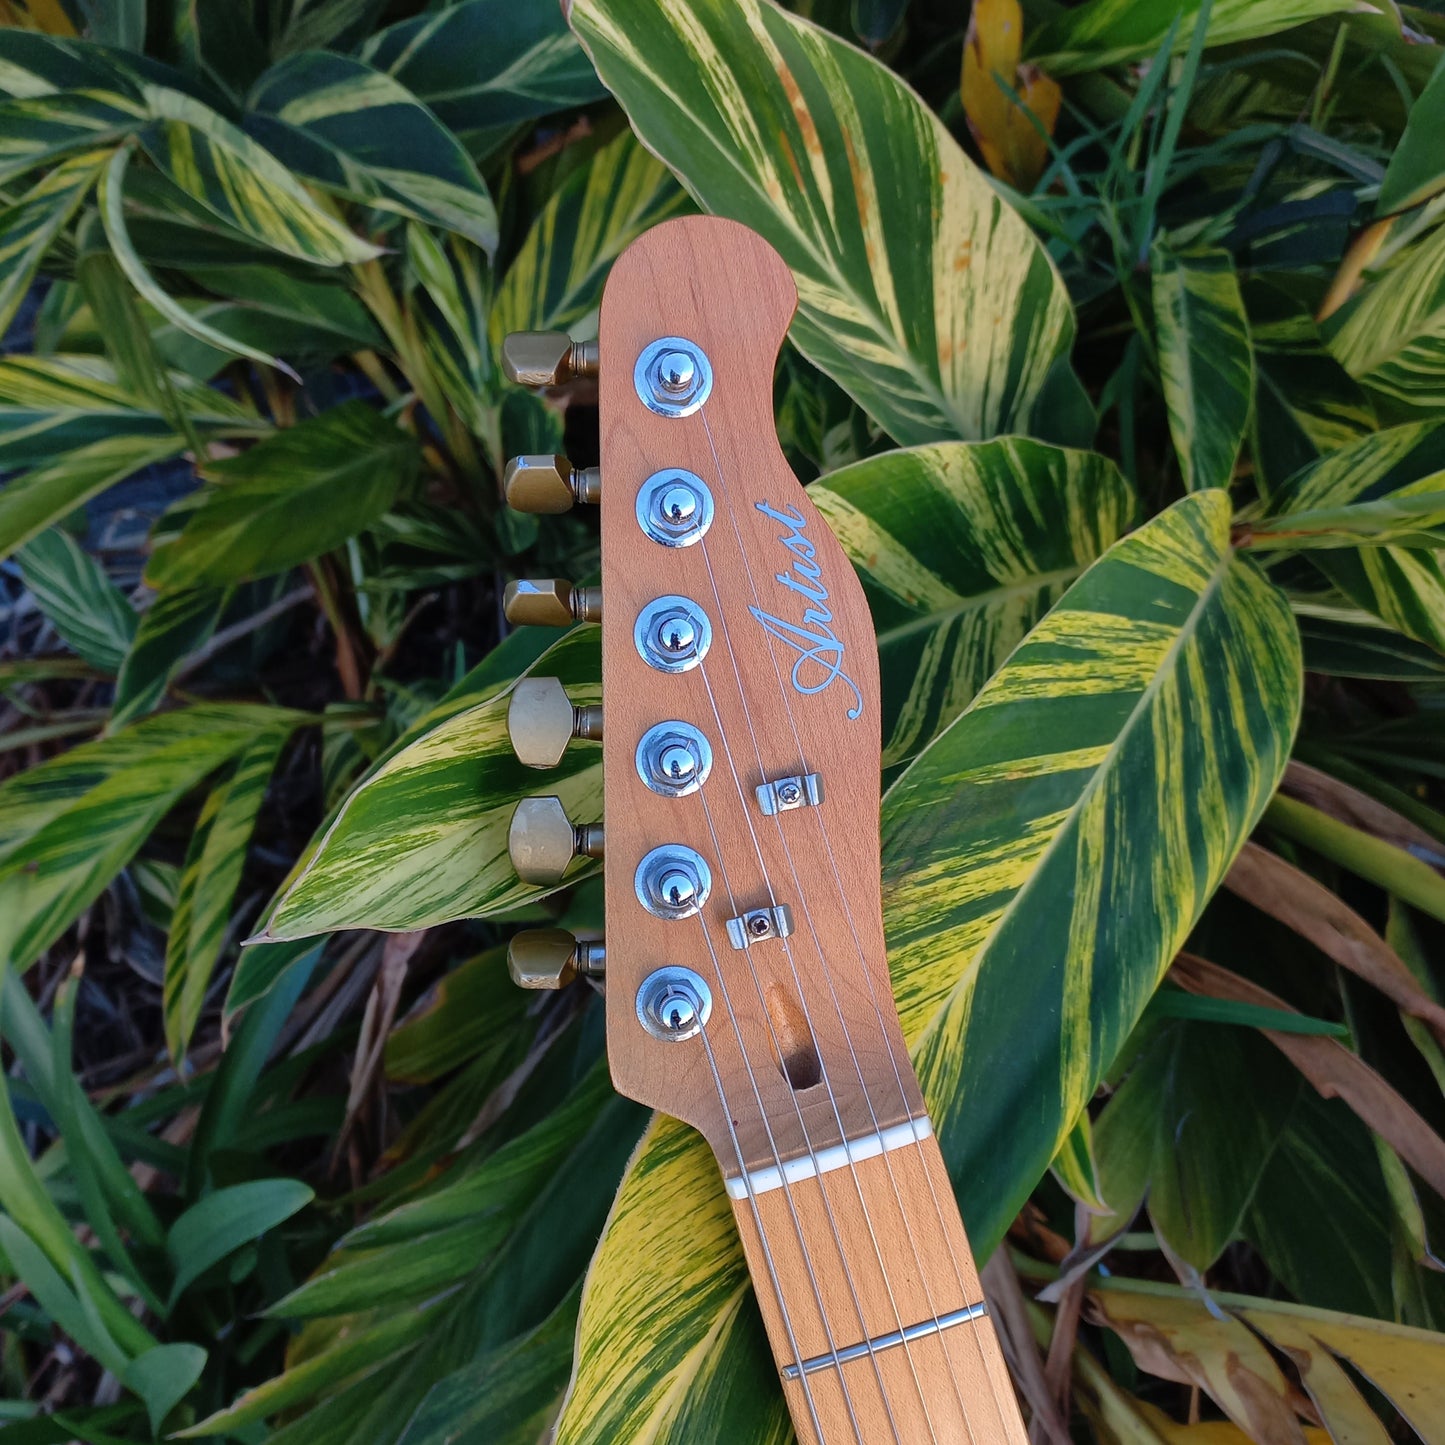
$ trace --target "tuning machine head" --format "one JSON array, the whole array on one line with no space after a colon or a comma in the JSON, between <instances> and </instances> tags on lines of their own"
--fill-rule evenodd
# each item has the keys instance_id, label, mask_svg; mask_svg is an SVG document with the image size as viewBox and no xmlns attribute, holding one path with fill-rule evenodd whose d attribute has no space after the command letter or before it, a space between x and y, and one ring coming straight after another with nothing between
<instances>
[{"instance_id":1,"label":"tuning machine head","mask_svg":"<svg viewBox=\"0 0 1445 1445\"><path fill-rule=\"evenodd\" d=\"M575 342L565 332L513 332L504 339L501 351L502 369L510 381L534 389L552 388L579 379L595 379L598 374L598 347L595 341Z\"/></svg>"},{"instance_id":2,"label":"tuning machine head","mask_svg":"<svg viewBox=\"0 0 1445 1445\"><path fill-rule=\"evenodd\" d=\"M523 678L514 687L508 711L508 731L517 757L525 766L541 769L558 766L571 739L602 740L602 710L600 706L574 706L557 678Z\"/></svg>"},{"instance_id":3,"label":"tuning machine head","mask_svg":"<svg viewBox=\"0 0 1445 1445\"><path fill-rule=\"evenodd\" d=\"M582 940L560 928L527 929L514 936L508 947L508 970L515 984L522 988L535 990L563 988L581 977L602 977L605 970L605 947L601 940Z\"/></svg>"},{"instance_id":4,"label":"tuning machine head","mask_svg":"<svg viewBox=\"0 0 1445 1445\"><path fill-rule=\"evenodd\" d=\"M503 475L503 488L507 503L517 511L536 514L554 514L566 512L578 503L596 505L600 498L600 470L596 467L574 468L564 455L529 454L516 457L508 462Z\"/></svg>"},{"instance_id":5,"label":"tuning machine head","mask_svg":"<svg viewBox=\"0 0 1445 1445\"><path fill-rule=\"evenodd\" d=\"M503 608L508 621L515 625L571 626L575 622L600 622L602 615L601 589L597 587L576 587L561 578L510 581L504 589Z\"/></svg>"},{"instance_id":6,"label":"tuning machine head","mask_svg":"<svg viewBox=\"0 0 1445 1445\"><path fill-rule=\"evenodd\" d=\"M508 836L509 854L518 877L525 882L544 886L559 883L573 859L578 856L601 858L604 845L604 830L601 824L573 825L560 800L554 796L523 798L514 810Z\"/></svg>"}]
</instances>

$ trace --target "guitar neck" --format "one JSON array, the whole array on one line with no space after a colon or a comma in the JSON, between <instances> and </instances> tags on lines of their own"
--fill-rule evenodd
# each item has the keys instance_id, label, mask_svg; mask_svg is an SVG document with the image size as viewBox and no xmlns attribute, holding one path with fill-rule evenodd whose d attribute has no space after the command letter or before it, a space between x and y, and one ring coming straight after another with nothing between
<instances>
[{"instance_id":1,"label":"guitar neck","mask_svg":"<svg viewBox=\"0 0 1445 1445\"><path fill-rule=\"evenodd\" d=\"M836 1168L820 1159L824 1171L733 1200L738 1226L799 1439L807 1445L1025 1445L1027 1438L936 1139L930 1134Z\"/></svg>"}]
</instances>

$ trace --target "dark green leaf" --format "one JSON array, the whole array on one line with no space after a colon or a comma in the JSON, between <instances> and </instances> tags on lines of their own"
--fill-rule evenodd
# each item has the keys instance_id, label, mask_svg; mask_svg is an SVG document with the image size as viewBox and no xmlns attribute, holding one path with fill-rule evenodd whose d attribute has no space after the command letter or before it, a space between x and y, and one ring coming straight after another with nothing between
<instances>
[{"instance_id":1,"label":"dark green leaf","mask_svg":"<svg viewBox=\"0 0 1445 1445\"><path fill-rule=\"evenodd\" d=\"M291 1178L254 1180L215 1191L181 1214L172 1226L167 1237L167 1252L175 1272L171 1295L172 1305L195 1279L244 1244L260 1237L300 1211L314 1198L314 1192L306 1185Z\"/></svg>"},{"instance_id":2,"label":"dark green leaf","mask_svg":"<svg viewBox=\"0 0 1445 1445\"><path fill-rule=\"evenodd\" d=\"M17 554L25 582L40 608L69 646L84 659L109 674L118 671L135 634L138 620L134 609L107 576L103 568L64 531L54 527L32 540Z\"/></svg>"}]
</instances>

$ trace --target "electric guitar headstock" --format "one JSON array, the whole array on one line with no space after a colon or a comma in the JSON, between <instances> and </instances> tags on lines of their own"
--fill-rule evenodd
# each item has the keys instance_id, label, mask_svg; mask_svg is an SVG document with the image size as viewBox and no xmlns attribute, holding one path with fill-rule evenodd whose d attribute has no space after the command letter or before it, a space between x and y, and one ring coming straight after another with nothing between
<instances>
[{"instance_id":1,"label":"electric guitar headstock","mask_svg":"<svg viewBox=\"0 0 1445 1445\"><path fill-rule=\"evenodd\" d=\"M552 334L509 337L503 361L514 378L538 386L597 378L601 467L579 472L559 458L520 458L507 469L508 501L531 512L599 504L602 588L548 581L511 584L506 609L514 623L600 623L605 731L597 709L577 709L555 681L529 679L516 689L509 721L519 758L536 766L555 765L572 737L602 739L606 843L599 820L568 818L556 798L525 799L512 821L511 854L522 878L557 884L577 854L604 857L606 919L605 988L610 1069L618 1091L691 1123L709 1140L736 1208L800 1435L851 1440L870 1409L898 1421L888 1376L914 1361L924 1329L947 1370L957 1322L978 1322L981 1297L894 1009L884 947L879 888L879 688L876 643L864 593L841 547L785 461L772 422L772 373L798 298L789 270L771 247L743 225L694 216L655 227L618 257L605 290L595 346ZM517 936L509 957L518 983L542 988L603 971L603 949L548 929ZM856 1344L879 1369L850 1396ZM913 1244L912 1262L884 1259L882 1234ZM975 1388L1000 1388L996 1345Z\"/></svg>"}]
</instances>

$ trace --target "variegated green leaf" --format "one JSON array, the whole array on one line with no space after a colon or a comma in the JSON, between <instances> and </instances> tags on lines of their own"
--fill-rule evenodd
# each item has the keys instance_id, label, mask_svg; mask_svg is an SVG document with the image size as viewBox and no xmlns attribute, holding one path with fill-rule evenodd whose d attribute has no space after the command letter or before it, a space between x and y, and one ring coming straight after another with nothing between
<instances>
[{"instance_id":1,"label":"variegated green leaf","mask_svg":"<svg viewBox=\"0 0 1445 1445\"><path fill-rule=\"evenodd\" d=\"M176 455L186 444L182 437L170 435L121 435L79 446L48 465L39 466L6 481L0 492L0 558L10 553L98 493L144 467Z\"/></svg>"},{"instance_id":2,"label":"variegated green leaf","mask_svg":"<svg viewBox=\"0 0 1445 1445\"><path fill-rule=\"evenodd\" d=\"M342 195L454 230L490 253L497 244L497 216L488 190L458 139L394 77L353 58L320 50L293 54L269 70L253 90L245 129L272 154L298 174Z\"/></svg>"},{"instance_id":3,"label":"variegated green leaf","mask_svg":"<svg viewBox=\"0 0 1445 1445\"><path fill-rule=\"evenodd\" d=\"M4 333L35 276L46 253L97 180L109 153L89 152L67 160L45 174L21 199L0 211L0 333Z\"/></svg>"},{"instance_id":4,"label":"variegated green leaf","mask_svg":"<svg viewBox=\"0 0 1445 1445\"><path fill-rule=\"evenodd\" d=\"M135 610L108 577L99 563L79 546L69 534L53 527L22 548L18 556L26 586L39 606L71 649L95 666L113 674L118 670L138 626Z\"/></svg>"},{"instance_id":5,"label":"variegated green leaf","mask_svg":"<svg viewBox=\"0 0 1445 1445\"><path fill-rule=\"evenodd\" d=\"M310 720L306 714L265 706L207 704L150 718L116 735L85 744L0 784L0 960L24 968L65 929L130 859L162 817L189 790L268 730L286 733Z\"/></svg>"},{"instance_id":6,"label":"variegated green leaf","mask_svg":"<svg viewBox=\"0 0 1445 1445\"><path fill-rule=\"evenodd\" d=\"M158 86L146 85L142 91L151 122L138 133L139 143L167 178L222 222L281 255L330 266L366 261L380 254L378 247L356 235L317 202L287 167L233 124L192 97Z\"/></svg>"},{"instance_id":7,"label":"variegated green leaf","mask_svg":"<svg viewBox=\"0 0 1445 1445\"><path fill-rule=\"evenodd\" d=\"M212 464L204 473L213 486L199 498L187 497L180 503L181 529L155 547L146 570L147 581L159 590L221 585L285 571L336 547L380 518L415 477L420 457L416 439L365 403L353 401L276 433L237 457Z\"/></svg>"},{"instance_id":8,"label":"variegated green leaf","mask_svg":"<svg viewBox=\"0 0 1445 1445\"><path fill-rule=\"evenodd\" d=\"M1440 225L1412 247L1395 265L1332 318L1327 340L1334 355L1371 395L1382 417L1404 420L1437 411L1445 398L1445 225Z\"/></svg>"},{"instance_id":9,"label":"variegated green leaf","mask_svg":"<svg viewBox=\"0 0 1445 1445\"><path fill-rule=\"evenodd\" d=\"M963 715L920 755L885 796L883 816L884 913L900 1015L976 1249L986 1256L1053 1158L1271 794L1286 762L1299 708L1302 679L1297 635L1283 597L1231 549L1229 500L1216 490L1185 499L1112 547L1044 618ZM694 1391L696 1376L726 1378L728 1396L778 1398L757 1326L739 1320L729 1285L747 1292L709 1149L683 1126L661 1120L644 1139L588 1278L579 1333L579 1370L558 1437L561 1443L628 1438L679 1443L706 1437L706 1412L679 1428L677 1413L699 1393L713 1411L727 1408L721 1392ZM656 1209L659 1176L668 1178L666 1211Z\"/></svg>"},{"instance_id":10,"label":"variegated green leaf","mask_svg":"<svg viewBox=\"0 0 1445 1445\"><path fill-rule=\"evenodd\" d=\"M1445 63L1438 63L1430 80L1412 104L1405 130L1391 156L1376 202L1376 215L1383 216L1404 211L1445 190L1445 152L1439 143L1445 127Z\"/></svg>"},{"instance_id":11,"label":"variegated green leaf","mask_svg":"<svg viewBox=\"0 0 1445 1445\"><path fill-rule=\"evenodd\" d=\"M485 154L496 140L527 119L601 99L606 94L567 28L559 5L515 3L511 0L463 0L456 4L393 25L367 41L360 54L370 65L389 73L431 109L448 129L462 137L474 154Z\"/></svg>"},{"instance_id":12,"label":"variegated green leaf","mask_svg":"<svg viewBox=\"0 0 1445 1445\"><path fill-rule=\"evenodd\" d=\"M598 151L586 168L568 178L542 210L499 287L489 326L494 348L509 331L563 329L577 334L596 329L586 321L595 313L608 270L619 252L646 229L686 210L691 205L666 168L640 145L630 131L625 131Z\"/></svg>"},{"instance_id":13,"label":"variegated green leaf","mask_svg":"<svg viewBox=\"0 0 1445 1445\"><path fill-rule=\"evenodd\" d=\"M556 1434L556 1445L664 1445L785 1445L795 1437L780 1390L767 1379L775 1376L737 1234L737 1226L710 1150L688 1126L659 1114L643 1136L612 1208L584 1290L572 1384Z\"/></svg>"},{"instance_id":14,"label":"variegated green leaf","mask_svg":"<svg viewBox=\"0 0 1445 1445\"><path fill-rule=\"evenodd\" d=\"M1032 37L1029 58L1056 77L1106 67L1154 55L1174 25L1174 53L1187 48L1202 7L1201 0L1092 0L1059 14ZM1207 44L1222 45L1271 35L1316 18L1357 9L1356 0L1214 0L1208 17Z\"/></svg>"},{"instance_id":15,"label":"variegated green leaf","mask_svg":"<svg viewBox=\"0 0 1445 1445\"><path fill-rule=\"evenodd\" d=\"M1030 430L1053 436L1083 398L1067 362L1074 321L1064 285L1038 240L964 154L940 120L885 66L766 0L701 0L660 9L648 0L576 0L571 21L643 141L669 164L704 207L752 226L779 250L797 280L801 303L790 334L796 345L902 444ZM1047 384L1052 404L1039 409Z\"/></svg>"},{"instance_id":16,"label":"variegated green leaf","mask_svg":"<svg viewBox=\"0 0 1445 1445\"><path fill-rule=\"evenodd\" d=\"M344 927L412 929L456 918L502 912L538 895L538 890L518 881L505 846L507 830L516 801L537 791L536 774L516 761L505 726L512 678L503 676L484 699L440 722L380 765L352 794L281 894L268 919L263 939L293 938ZM599 642L594 628L569 632L533 665L541 674L560 677L577 706L599 701ZM579 823L601 815L601 770L597 752L580 743L569 749L560 767L548 773L548 785ZM569 875L569 883L586 874L581 865Z\"/></svg>"},{"instance_id":17,"label":"variegated green leaf","mask_svg":"<svg viewBox=\"0 0 1445 1445\"><path fill-rule=\"evenodd\" d=\"M150 401L122 385L111 363L92 356L66 355L43 357L16 355L0 359L0 467L7 471L56 461L59 453L110 439L170 437L176 431ZM271 428L249 408L217 391L179 375L169 378L192 428L204 436L238 437L263 434Z\"/></svg>"},{"instance_id":18,"label":"variegated green leaf","mask_svg":"<svg viewBox=\"0 0 1445 1445\"><path fill-rule=\"evenodd\" d=\"M66 93L20 98L0 105L0 184L47 164L83 152L113 145L145 123L146 109L136 101L119 94L71 91ZM4 50L9 43L9 32L0 31L0 74L5 70Z\"/></svg>"},{"instance_id":19,"label":"variegated green leaf","mask_svg":"<svg viewBox=\"0 0 1445 1445\"><path fill-rule=\"evenodd\" d=\"M1175 253L1161 238L1151 250L1154 307L1160 370L1170 427L1186 490L1228 486L1246 429L1254 383L1252 349L1238 281L1229 254L1221 250Z\"/></svg>"},{"instance_id":20,"label":"variegated green leaf","mask_svg":"<svg viewBox=\"0 0 1445 1445\"><path fill-rule=\"evenodd\" d=\"M167 943L163 1006L167 1046L173 1061L179 1066L198 1018L230 925L233 898L241 876L254 823L287 735L277 729L262 733L242 751L206 799L188 848Z\"/></svg>"},{"instance_id":21,"label":"variegated green leaf","mask_svg":"<svg viewBox=\"0 0 1445 1445\"><path fill-rule=\"evenodd\" d=\"M1255 524L1261 545L1322 547L1312 559L1352 601L1408 636L1445 652L1445 572L1437 549L1445 539L1445 426L1422 422L1388 428L1331 453L1287 483L1272 500L1268 516Z\"/></svg>"},{"instance_id":22,"label":"variegated green leaf","mask_svg":"<svg viewBox=\"0 0 1445 1445\"><path fill-rule=\"evenodd\" d=\"M1260 277L1244 282L1243 290L1256 373L1250 444L1260 491L1265 495L1316 459L1377 429L1376 416L1364 392L1331 355L1308 308L1284 288Z\"/></svg>"},{"instance_id":23,"label":"variegated green leaf","mask_svg":"<svg viewBox=\"0 0 1445 1445\"><path fill-rule=\"evenodd\" d=\"M1274 790L1287 758L1301 702L1299 640L1284 598L1230 548L1230 507L1222 492L1184 500L1115 545L1041 623L971 706L890 788L884 808L884 910L899 1010L972 1233L983 1250L991 1248L1086 1102ZM1069 899L1067 908L1042 906L1042 899Z\"/></svg>"},{"instance_id":24,"label":"variegated green leaf","mask_svg":"<svg viewBox=\"0 0 1445 1445\"><path fill-rule=\"evenodd\" d=\"M1116 467L1098 454L1063 450L1021 437L975 444L947 443L881 454L830 474L810 488L810 494L842 543L864 584L878 638L883 684L883 760L886 768L910 759L958 715L1039 618L1134 519L1135 499Z\"/></svg>"},{"instance_id":25,"label":"variegated green leaf","mask_svg":"<svg viewBox=\"0 0 1445 1445\"><path fill-rule=\"evenodd\" d=\"M141 618L131 646L120 667L112 705L111 732L154 708L161 701L169 680L186 657L209 639L230 596L229 589L196 588L175 590L156 597Z\"/></svg>"}]
</instances>

